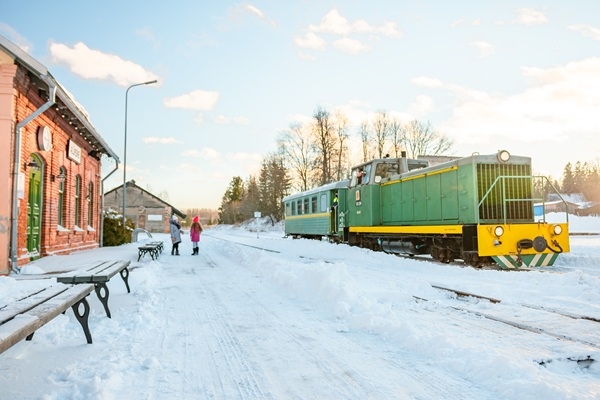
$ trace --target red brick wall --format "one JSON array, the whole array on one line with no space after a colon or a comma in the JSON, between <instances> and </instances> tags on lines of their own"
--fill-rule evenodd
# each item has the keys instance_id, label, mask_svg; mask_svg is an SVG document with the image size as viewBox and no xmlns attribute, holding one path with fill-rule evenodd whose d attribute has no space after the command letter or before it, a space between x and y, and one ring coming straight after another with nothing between
<instances>
[{"instance_id":1,"label":"red brick wall","mask_svg":"<svg viewBox=\"0 0 600 400\"><path fill-rule=\"evenodd\" d=\"M43 160L42 228L41 233L40 252L42 257L52 254L67 254L74 251L98 247L100 239L100 182L101 166L100 161L88 155L92 148L70 124L64 120L54 105L24 127L21 133L21 172L25 174L24 198L19 200L18 231L18 265L22 266L31 260L27 252L27 212L29 176L22 163L29 161L31 154L36 154ZM37 88L31 85L27 75L23 69L19 67L15 81L17 90L16 105L16 123L24 119L46 102L38 95ZM64 229L58 229L58 199L59 179L52 180L52 176L59 176L61 166L67 170L64 201L65 217ZM37 142L37 129L41 126L48 126L52 134L52 149L48 151L40 151ZM78 174L81 178L80 206L80 229L75 230L75 178ZM67 157L68 140L74 141L82 149L81 164L71 160ZM88 186L91 181L93 185L92 201L93 205L92 229L88 229Z\"/></svg>"}]
</instances>

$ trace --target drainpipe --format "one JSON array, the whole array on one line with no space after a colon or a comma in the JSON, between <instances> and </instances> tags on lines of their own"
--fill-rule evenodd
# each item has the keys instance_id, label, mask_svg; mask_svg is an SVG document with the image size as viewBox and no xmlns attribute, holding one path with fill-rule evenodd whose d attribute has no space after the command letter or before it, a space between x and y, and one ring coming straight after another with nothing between
<instances>
[{"instance_id":1,"label":"drainpipe","mask_svg":"<svg viewBox=\"0 0 600 400\"><path fill-rule=\"evenodd\" d=\"M117 160L116 164L115 169L110 172L106 177L101 180L101 213L100 234L100 247L103 247L103 242L104 220L104 181L111 176L114 172L118 170L118 167L119 163Z\"/></svg>"},{"instance_id":2,"label":"drainpipe","mask_svg":"<svg viewBox=\"0 0 600 400\"><path fill-rule=\"evenodd\" d=\"M19 209L18 188L18 184L21 161L21 132L22 128L53 105L55 102L56 90L56 86L47 75L40 75L40 78L48 85L49 91L49 100L22 121L16 125L15 132L15 153L13 171L12 221L11 226L12 231L11 242L11 266L12 270L18 273L20 272L17 262L18 232L18 215Z\"/></svg>"}]
</instances>

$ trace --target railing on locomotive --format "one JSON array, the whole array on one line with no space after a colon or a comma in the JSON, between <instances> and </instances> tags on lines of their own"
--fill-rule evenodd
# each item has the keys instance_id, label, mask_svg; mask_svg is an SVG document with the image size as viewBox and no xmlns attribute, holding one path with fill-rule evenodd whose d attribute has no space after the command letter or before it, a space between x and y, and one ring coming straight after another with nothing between
<instances>
[{"instance_id":1,"label":"railing on locomotive","mask_svg":"<svg viewBox=\"0 0 600 400\"><path fill-rule=\"evenodd\" d=\"M544 176L498 176L489 188L478 204L478 210L481 210L481 208L494 191L496 185L500 185L499 182L502 182L500 188L502 195L503 222L507 225L507 203L512 202L527 202L531 201L532 205L537 201L543 203L543 208L545 211L546 195L546 188L549 186L558 197L565 207L565 211L569 210L567 203L556 188L548 178ZM507 190L506 186L509 179L525 179L532 180L532 193L535 191L536 185L533 185L533 180L541 180L543 190L541 194L541 198L526 198L522 197L516 198L507 198L506 194ZM546 214L544 210L542 214L542 222L546 223ZM565 222L568 223L568 212L565 212L566 220Z\"/></svg>"}]
</instances>

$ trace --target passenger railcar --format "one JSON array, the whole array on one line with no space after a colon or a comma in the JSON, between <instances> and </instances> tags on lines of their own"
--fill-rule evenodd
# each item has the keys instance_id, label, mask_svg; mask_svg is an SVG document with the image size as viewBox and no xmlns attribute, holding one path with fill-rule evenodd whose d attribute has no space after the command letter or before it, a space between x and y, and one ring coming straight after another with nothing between
<instances>
[{"instance_id":1,"label":"passenger railcar","mask_svg":"<svg viewBox=\"0 0 600 400\"><path fill-rule=\"evenodd\" d=\"M388 252L413 255L430 254L434 259L444 262L460 259L473 266L496 264L504 268L538 267L552 265L560 253L569 251L568 220L563 223L547 223L542 215L537 221L534 216L534 202L543 202L544 194L540 192L538 200L534 195L534 187L555 190L545 177L532 177L531 158L512 155L505 151L490 155L474 155L431 166L424 160L410 160L405 157L394 159L378 159L352 167L351 180L338 182L285 198L286 218L286 233L298 237L327 237L331 240ZM314 195L332 199L333 191L338 192L339 200L335 211L330 200L329 211L322 207L315 213L312 206ZM298 210L302 203L302 213Z\"/></svg>"},{"instance_id":2,"label":"passenger railcar","mask_svg":"<svg viewBox=\"0 0 600 400\"><path fill-rule=\"evenodd\" d=\"M349 180L338 181L311 190L288 196L283 199L285 216L285 234L294 237L300 237L320 239L325 236L329 237L333 240L342 240L345 226L346 202L346 196Z\"/></svg>"}]
</instances>

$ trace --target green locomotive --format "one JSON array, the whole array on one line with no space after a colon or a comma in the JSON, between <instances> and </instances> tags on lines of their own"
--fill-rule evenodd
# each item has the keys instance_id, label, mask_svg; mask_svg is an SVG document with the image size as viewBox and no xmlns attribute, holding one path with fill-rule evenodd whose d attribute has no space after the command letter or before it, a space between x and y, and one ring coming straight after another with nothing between
<instances>
[{"instance_id":1,"label":"green locomotive","mask_svg":"<svg viewBox=\"0 0 600 400\"><path fill-rule=\"evenodd\" d=\"M473 266L496 264L503 268L551 266L561 252L569 252L568 220L563 223L547 223L543 214L537 221L534 215L534 202L543 202L544 192L534 199L534 186L546 190L555 190L545 177L533 177L530 157L512 156L505 150L491 155L474 155L431 166L424 160L412 160L405 157L377 159L352 167L351 179L329 184L284 198L286 236L317 238L326 237L330 240L392 253L413 255L429 254L435 259L447 263L458 258Z\"/></svg>"}]
</instances>

